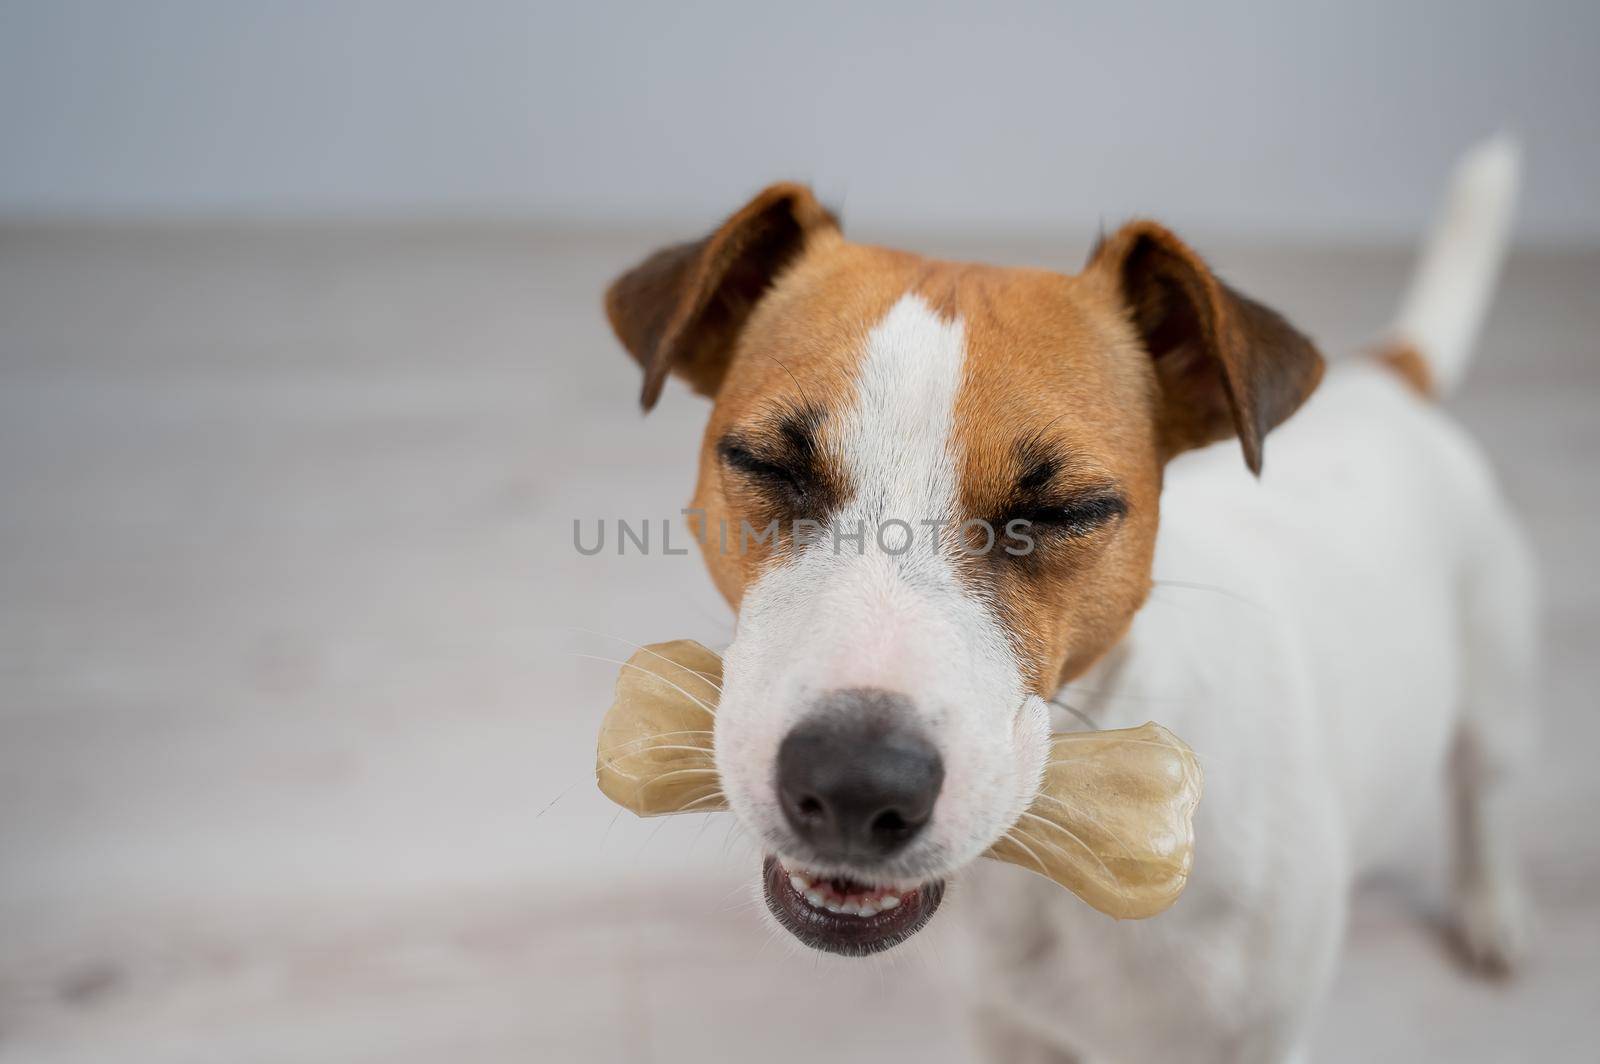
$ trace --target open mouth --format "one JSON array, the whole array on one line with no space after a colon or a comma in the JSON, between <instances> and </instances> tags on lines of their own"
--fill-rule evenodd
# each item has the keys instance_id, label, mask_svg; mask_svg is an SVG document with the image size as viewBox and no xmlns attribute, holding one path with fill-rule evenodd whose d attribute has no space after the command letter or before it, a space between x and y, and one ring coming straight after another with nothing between
<instances>
[{"instance_id":1,"label":"open mouth","mask_svg":"<svg viewBox=\"0 0 1600 1064\"><path fill-rule=\"evenodd\" d=\"M776 857L768 856L763 865L763 885L767 907L779 922L804 944L816 949L849 956L862 956L886 950L900 943L924 926L938 907L945 888L940 880L907 890L875 887L845 878L816 876L799 869L786 868Z\"/></svg>"}]
</instances>

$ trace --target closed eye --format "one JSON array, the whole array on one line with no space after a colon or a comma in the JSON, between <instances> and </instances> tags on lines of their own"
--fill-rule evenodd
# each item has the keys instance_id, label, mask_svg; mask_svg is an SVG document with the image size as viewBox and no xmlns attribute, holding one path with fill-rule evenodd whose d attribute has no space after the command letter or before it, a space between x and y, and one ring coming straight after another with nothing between
<instances>
[{"instance_id":1,"label":"closed eye","mask_svg":"<svg viewBox=\"0 0 1600 1064\"><path fill-rule=\"evenodd\" d=\"M1091 533L1126 514L1128 505L1121 495L1103 494L1075 498L1059 503L1030 505L1015 512L1008 518L1008 522L1026 521L1033 530L1049 534L1053 533L1068 537L1080 537Z\"/></svg>"},{"instance_id":2,"label":"closed eye","mask_svg":"<svg viewBox=\"0 0 1600 1064\"><path fill-rule=\"evenodd\" d=\"M719 454L722 460L729 468L754 480L802 495L806 492L808 479L805 474L777 462L761 456L740 443L732 440L724 440L719 446Z\"/></svg>"}]
</instances>

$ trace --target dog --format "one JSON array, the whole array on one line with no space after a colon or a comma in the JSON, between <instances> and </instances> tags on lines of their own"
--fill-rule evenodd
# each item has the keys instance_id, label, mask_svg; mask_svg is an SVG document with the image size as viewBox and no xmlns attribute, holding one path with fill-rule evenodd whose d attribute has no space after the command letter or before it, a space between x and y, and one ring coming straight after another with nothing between
<instances>
[{"instance_id":1,"label":"dog","mask_svg":"<svg viewBox=\"0 0 1600 1064\"><path fill-rule=\"evenodd\" d=\"M1277 312L1223 283L1196 252L1161 224L1137 220L1102 238L1078 275L942 261L847 241L836 218L801 184L772 185L704 238L660 250L611 284L604 303L617 338L643 369L642 405L649 410L672 374L712 401L691 512L713 581L738 612L715 727L715 759L729 806L766 851L761 883L772 917L809 947L858 956L894 946L923 926L958 873L976 1037L991 1060L1298 1061L1336 968L1352 883L1383 856L1418 791L1446 778L1454 822L1454 917L1467 952L1486 967L1514 966L1525 948L1525 908L1502 812L1504 785L1527 748L1535 647L1535 572L1521 531L1482 454L1437 404L1461 379L1503 255L1519 170L1516 145L1501 137L1465 157L1389 338L1375 351L1328 368L1315 345ZM978 858L1001 837L1021 838L1055 727L1131 728L1153 717L1190 742L1207 771L1189 886L1170 911L1140 923L1105 918L1042 877Z\"/></svg>"}]
</instances>

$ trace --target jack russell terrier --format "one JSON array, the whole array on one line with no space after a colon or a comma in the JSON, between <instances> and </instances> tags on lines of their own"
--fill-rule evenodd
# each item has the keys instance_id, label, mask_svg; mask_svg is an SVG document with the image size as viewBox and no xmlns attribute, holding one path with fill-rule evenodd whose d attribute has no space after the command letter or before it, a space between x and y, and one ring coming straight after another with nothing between
<instances>
[{"instance_id":1,"label":"jack russell terrier","mask_svg":"<svg viewBox=\"0 0 1600 1064\"><path fill-rule=\"evenodd\" d=\"M1376 355L1325 368L1317 348L1278 313L1223 283L1192 248L1157 223L1135 220L1099 243L1079 275L941 261L847 241L834 217L800 184L772 185L703 239L663 249L613 282L605 306L617 337L643 368L646 410L672 373L712 400L693 508L712 579L738 612L715 728L715 759L729 806L767 851L761 886L777 923L814 949L864 955L902 942L934 914L949 876L962 875L978 1038L993 1059L1266 1062L1300 1059L1342 946L1350 885L1382 855L1419 790L1446 776L1454 814L1455 918L1466 952L1488 967L1513 965L1525 941L1521 895L1501 811L1503 780L1525 742L1534 669L1536 579L1523 538L1482 454L1434 402L1461 379L1503 255L1517 180L1516 146L1498 139L1465 158L1392 334ZM1169 912L1144 922L1114 922L1041 877L977 858L1017 824L1041 780L1057 697L1091 727L1124 728L1157 718L1192 745L1208 772L1189 887ZM1193 594L1149 600L1164 582Z\"/></svg>"}]
</instances>

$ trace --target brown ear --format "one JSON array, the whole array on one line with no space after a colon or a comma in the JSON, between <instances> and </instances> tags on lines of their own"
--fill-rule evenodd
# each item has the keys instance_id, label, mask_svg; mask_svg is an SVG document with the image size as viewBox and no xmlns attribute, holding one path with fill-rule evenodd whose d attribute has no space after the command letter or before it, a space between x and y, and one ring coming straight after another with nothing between
<instances>
[{"instance_id":1,"label":"brown ear","mask_svg":"<svg viewBox=\"0 0 1600 1064\"><path fill-rule=\"evenodd\" d=\"M606 312L617 337L645 371L640 403L647 411L657 402L669 370L678 372L700 394L713 395L723 378L738 335L754 306L775 278L799 254L810 232L838 226L834 217L820 205L807 187L785 182L769 187L704 239L663 248L613 282L605 296Z\"/></svg>"},{"instance_id":2,"label":"brown ear","mask_svg":"<svg viewBox=\"0 0 1600 1064\"><path fill-rule=\"evenodd\" d=\"M1095 249L1088 268L1110 272L1133 323L1155 363L1162 394L1162 443L1167 457L1236 434L1250 470L1260 475L1264 436L1301 406L1321 379L1325 364L1315 346L1275 311L1225 286L1194 251L1159 224L1144 221L1129 223Z\"/></svg>"}]
</instances>

